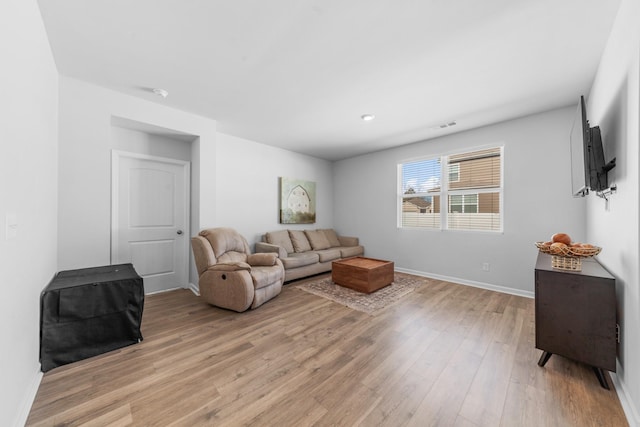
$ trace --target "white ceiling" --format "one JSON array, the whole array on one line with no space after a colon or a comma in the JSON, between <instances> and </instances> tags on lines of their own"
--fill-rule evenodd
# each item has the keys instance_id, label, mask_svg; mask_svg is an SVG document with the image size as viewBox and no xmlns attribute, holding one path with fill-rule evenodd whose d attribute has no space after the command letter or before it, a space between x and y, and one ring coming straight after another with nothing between
<instances>
[{"instance_id":1,"label":"white ceiling","mask_svg":"<svg viewBox=\"0 0 640 427\"><path fill-rule=\"evenodd\" d=\"M573 104L589 90L619 5L620 0L192 0L38 0L59 73L214 119L221 132L330 160L340 159ZM156 87L167 89L169 96L164 100L149 91ZM374 114L377 119L366 123L359 118L364 113ZM456 120L457 125L443 130L438 125Z\"/></svg>"}]
</instances>

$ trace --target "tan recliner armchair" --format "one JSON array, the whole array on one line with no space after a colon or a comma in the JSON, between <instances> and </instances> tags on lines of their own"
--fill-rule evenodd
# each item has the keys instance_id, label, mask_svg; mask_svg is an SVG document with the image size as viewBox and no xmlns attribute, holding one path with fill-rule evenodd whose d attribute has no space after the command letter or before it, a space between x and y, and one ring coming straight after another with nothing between
<instances>
[{"instance_id":1,"label":"tan recliner armchair","mask_svg":"<svg viewBox=\"0 0 640 427\"><path fill-rule=\"evenodd\" d=\"M245 238L234 230L230 228L211 228L202 231L196 236L191 239L195 261L199 276L199 284L200 294L209 304L239 312L255 308L278 295L281 291L284 278L284 266L275 253L263 253L251 254L249 246Z\"/></svg>"}]
</instances>

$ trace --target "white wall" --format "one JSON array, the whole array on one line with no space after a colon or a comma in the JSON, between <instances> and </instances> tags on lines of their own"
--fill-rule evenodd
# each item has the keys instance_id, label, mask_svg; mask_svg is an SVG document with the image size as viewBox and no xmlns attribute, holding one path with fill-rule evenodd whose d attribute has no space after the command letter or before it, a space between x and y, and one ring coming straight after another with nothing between
<instances>
[{"instance_id":1,"label":"white wall","mask_svg":"<svg viewBox=\"0 0 640 427\"><path fill-rule=\"evenodd\" d=\"M333 170L331 162L304 155L224 134L217 133L217 156L216 171L218 184L216 193L217 221L209 226L226 226L235 228L246 237L251 245L260 240L262 233L279 229L310 229L333 227ZM279 214L279 177L285 177L309 180L316 182L316 223L303 225L279 224L278 218Z\"/></svg>"},{"instance_id":2,"label":"white wall","mask_svg":"<svg viewBox=\"0 0 640 427\"><path fill-rule=\"evenodd\" d=\"M617 165L609 174L610 183L617 184L617 193L611 196L608 208L603 200L592 195L588 196L587 227L588 238L604 247L598 258L615 277L618 301L618 318L622 333L618 353L617 377L627 418L632 426L640 426L640 265L639 189L640 139L640 25L640 3L636 0L623 0L621 7L588 99L588 116L591 126L599 125L601 129L606 160L616 157Z\"/></svg>"},{"instance_id":3,"label":"white wall","mask_svg":"<svg viewBox=\"0 0 640 427\"><path fill-rule=\"evenodd\" d=\"M41 376L39 372L39 299L41 290L47 285L56 271L57 165L58 146L57 129L58 101L58 76L37 4L34 0L7 0L0 7L0 50L2 57L0 88L0 218L0 283L3 287L0 304L0 426L24 425ZM9 241L5 232L5 218L8 213L15 214L17 221L17 236Z\"/></svg>"},{"instance_id":4,"label":"white wall","mask_svg":"<svg viewBox=\"0 0 640 427\"><path fill-rule=\"evenodd\" d=\"M534 269L537 252L533 242L548 239L554 232L567 232L577 241L585 239L584 200L571 198L569 134L575 108L569 107L431 140L340 161L334 164L334 215L336 228L347 234L359 236L369 256L393 260L397 268L524 295L533 295ZM433 156L484 145L504 145L504 233L499 233L397 229L397 164L408 159L424 156ZM490 263L490 272L481 271L484 262Z\"/></svg>"},{"instance_id":5,"label":"white wall","mask_svg":"<svg viewBox=\"0 0 640 427\"><path fill-rule=\"evenodd\" d=\"M110 264L110 221L111 149L119 149L175 158L192 160L192 183L191 236L204 228L218 226L235 227L253 244L263 232L280 228L309 228L300 226L281 227L278 223L278 176L286 176L317 181L317 222L312 228L331 227L333 222L332 188L332 163L322 160L216 132L215 121L65 77L61 77L60 102L60 155L58 268L62 270ZM143 130L150 127L170 129L194 136L194 141L190 143L148 133ZM196 285L197 276L190 260L190 282ZM122 128L122 124L141 123L141 130Z\"/></svg>"},{"instance_id":6,"label":"white wall","mask_svg":"<svg viewBox=\"0 0 640 427\"><path fill-rule=\"evenodd\" d=\"M67 77L60 77L60 122L59 171L58 268L62 270L110 264L111 201L111 149L117 149L191 160L195 170L201 173L193 178L197 180L192 191L192 230L200 227L198 220L212 221L215 217L215 208L210 200L215 193L215 168L200 166L203 162L208 165L215 165L216 122L200 116L166 107L158 103L126 95ZM195 142L189 143L120 127L122 123L140 125L141 129L165 129L169 132L192 136Z\"/></svg>"},{"instance_id":7,"label":"white wall","mask_svg":"<svg viewBox=\"0 0 640 427\"><path fill-rule=\"evenodd\" d=\"M119 150L146 154L161 157L187 161L191 161L191 143L189 142L163 135L153 134L143 131L127 129L115 125L111 127L111 139L113 148Z\"/></svg>"}]
</instances>

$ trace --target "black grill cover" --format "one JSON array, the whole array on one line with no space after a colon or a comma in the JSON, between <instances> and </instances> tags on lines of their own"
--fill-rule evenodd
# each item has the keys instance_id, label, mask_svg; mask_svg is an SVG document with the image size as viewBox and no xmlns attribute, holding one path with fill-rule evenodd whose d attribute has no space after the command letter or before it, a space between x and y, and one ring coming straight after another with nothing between
<instances>
[{"instance_id":1,"label":"black grill cover","mask_svg":"<svg viewBox=\"0 0 640 427\"><path fill-rule=\"evenodd\" d=\"M136 272L131 263L74 270L62 271L57 274L41 294L40 339L40 354L41 370L45 372L59 366L87 358L142 341L141 325L144 302L144 293L143 280Z\"/></svg>"}]
</instances>

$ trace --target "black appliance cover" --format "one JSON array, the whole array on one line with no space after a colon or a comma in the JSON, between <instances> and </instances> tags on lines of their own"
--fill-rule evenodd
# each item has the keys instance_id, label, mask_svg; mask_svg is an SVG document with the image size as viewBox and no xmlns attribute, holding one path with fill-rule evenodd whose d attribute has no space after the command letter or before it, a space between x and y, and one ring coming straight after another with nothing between
<instances>
[{"instance_id":1,"label":"black appliance cover","mask_svg":"<svg viewBox=\"0 0 640 427\"><path fill-rule=\"evenodd\" d=\"M59 366L87 358L142 341L141 325L144 302L144 293L143 280L136 272L131 264L121 264L58 272L41 294L40 327L40 354L41 370L45 372Z\"/></svg>"}]
</instances>

